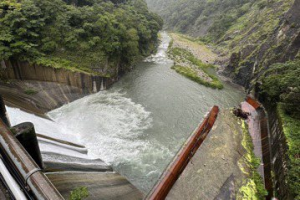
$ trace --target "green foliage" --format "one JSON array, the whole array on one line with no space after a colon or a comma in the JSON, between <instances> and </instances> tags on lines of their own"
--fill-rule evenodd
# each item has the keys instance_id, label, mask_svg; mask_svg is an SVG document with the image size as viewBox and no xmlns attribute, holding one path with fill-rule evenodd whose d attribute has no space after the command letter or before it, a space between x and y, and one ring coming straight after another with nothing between
<instances>
[{"instance_id":1,"label":"green foliage","mask_svg":"<svg viewBox=\"0 0 300 200\"><path fill-rule=\"evenodd\" d=\"M0 60L16 59L17 60L35 62L39 60L58 58L53 61L59 65L59 59L65 59L72 63L71 65L77 67L76 64L86 71L92 71L88 69L97 69L96 71L106 71L108 63L115 62L122 63L123 67L131 65L131 63L142 55L147 55L153 48L154 44L157 40L157 33L162 27L162 19L155 14L148 11L146 5L143 0L114 1L92 0L77 1L49 0L25 0L21 1L5 1L0 3ZM113 68L109 71L108 73L114 73ZM61 67L65 66L65 63L61 63Z\"/></svg>"},{"instance_id":2,"label":"green foliage","mask_svg":"<svg viewBox=\"0 0 300 200\"><path fill-rule=\"evenodd\" d=\"M39 93L35 90L30 88L27 89L23 92L28 95L33 95Z\"/></svg>"},{"instance_id":3,"label":"green foliage","mask_svg":"<svg viewBox=\"0 0 300 200\"><path fill-rule=\"evenodd\" d=\"M206 86L218 89L223 89L223 85L222 84L218 79L217 77L207 72L207 69L217 67L211 64L206 64L204 63L200 60L195 57L192 53L185 49L176 47L177 48L172 48L172 44L171 44L168 51L169 55L175 60L175 62L179 63L183 61L188 64L196 66L200 70L212 80L213 81L208 81L204 79L197 75L199 70L191 67L184 67L176 64L172 67L176 72L181 74L186 77L196 82Z\"/></svg>"},{"instance_id":4,"label":"green foliage","mask_svg":"<svg viewBox=\"0 0 300 200\"><path fill-rule=\"evenodd\" d=\"M247 4L252 4L256 1L252 0L185 0L146 0L149 6L153 11L157 11L163 18L165 22L167 28L172 30L177 31L184 33L190 33L193 35L198 35L196 29L200 30L204 27L208 27L207 30L209 31L202 31L201 35L205 34L209 34L213 40L219 39L219 37L225 33L228 29L238 18L242 16L248 11L249 7L243 7Z\"/></svg>"},{"instance_id":5,"label":"green foliage","mask_svg":"<svg viewBox=\"0 0 300 200\"><path fill-rule=\"evenodd\" d=\"M243 172L248 175L246 180L241 188L239 189L237 199L241 199L246 200L250 199L255 200L259 200L263 199L267 195L267 191L265 189L262 177L261 177L257 171L257 167L258 168L260 164L260 160L256 157L253 151L253 149L254 149L252 140L245 123L246 122L242 121L243 132L243 136L242 145L246 151L246 152L243 157L242 161L246 167L248 169L242 169Z\"/></svg>"},{"instance_id":6,"label":"green foliage","mask_svg":"<svg viewBox=\"0 0 300 200\"><path fill-rule=\"evenodd\" d=\"M206 64L202 62L202 61L198 59L190 52L188 50L176 47L177 48L170 48L172 49L168 52L174 56L177 56L184 59L188 60L188 61L202 69L212 68L216 68L217 67L211 64Z\"/></svg>"},{"instance_id":7,"label":"green foliage","mask_svg":"<svg viewBox=\"0 0 300 200\"><path fill-rule=\"evenodd\" d=\"M289 186L290 190L293 194L295 198L293 198L299 200L300 198L300 120L292 117L286 114L285 110L285 106L283 104L279 104L277 108L277 111L283 125L284 134L285 134L287 140L288 148L289 148L287 153L288 153L289 160L288 167L289 168L288 173L288 178L287 182Z\"/></svg>"},{"instance_id":8,"label":"green foliage","mask_svg":"<svg viewBox=\"0 0 300 200\"><path fill-rule=\"evenodd\" d=\"M87 187L81 187L77 188L74 190L70 192L70 196L69 200L83 200L89 196L88 190Z\"/></svg>"},{"instance_id":9,"label":"green foliage","mask_svg":"<svg viewBox=\"0 0 300 200\"><path fill-rule=\"evenodd\" d=\"M285 112L296 118L300 118L300 110L299 106L300 102L300 59L295 61L291 61L286 63L280 63L272 65L262 78L262 83L261 88L263 93L267 94L267 96L271 102L282 102L282 107L284 108Z\"/></svg>"},{"instance_id":10,"label":"green foliage","mask_svg":"<svg viewBox=\"0 0 300 200\"><path fill-rule=\"evenodd\" d=\"M197 75L197 71L193 69L188 67L184 67L177 65L176 65L172 67L177 73L181 74L186 77L198 83L206 86L209 87L217 89L223 89L223 85L217 80L219 79L214 79L214 80L210 82L211 81L206 81L202 79L202 78Z\"/></svg>"}]
</instances>

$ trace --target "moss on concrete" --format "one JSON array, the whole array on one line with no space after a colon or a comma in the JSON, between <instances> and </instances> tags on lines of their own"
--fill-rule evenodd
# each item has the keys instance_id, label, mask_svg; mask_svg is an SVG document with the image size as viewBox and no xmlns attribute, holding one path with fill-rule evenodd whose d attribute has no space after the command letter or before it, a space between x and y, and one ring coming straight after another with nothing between
<instances>
[{"instance_id":1,"label":"moss on concrete","mask_svg":"<svg viewBox=\"0 0 300 200\"><path fill-rule=\"evenodd\" d=\"M247 179L245 179L243 184L240 188L237 195L237 199L247 200L251 199L252 200L257 200L264 199L264 196L268 194L264 187L263 181L257 170L260 164L260 160L256 157L253 151L253 145L251 137L248 131L248 127L244 121L241 121L241 125L243 129L243 136L242 145L246 151L244 155L240 161L239 159L239 165L241 170L247 177Z\"/></svg>"}]
</instances>

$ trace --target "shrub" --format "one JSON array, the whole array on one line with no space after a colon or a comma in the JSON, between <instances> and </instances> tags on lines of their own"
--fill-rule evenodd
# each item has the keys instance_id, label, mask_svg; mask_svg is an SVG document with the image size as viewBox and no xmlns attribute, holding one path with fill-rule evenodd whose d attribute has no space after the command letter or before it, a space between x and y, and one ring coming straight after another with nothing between
<instances>
[{"instance_id":1,"label":"shrub","mask_svg":"<svg viewBox=\"0 0 300 200\"><path fill-rule=\"evenodd\" d=\"M28 95L33 95L38 93L39 92L33 89L29 88L25 90L24 93Z\"/></svg>"},{"instance_id":2,"label":"shrub","mask_svg":"<svg viewBox=\"0 0 300 200\"><path fill-rule=\"evenodd\" d=\"M87 187L81 187L77 188L74 190L70 192L70 196L69 200L82 200L88 197L89 195Z\"/></svg>"},{"instance_id":3,"label":"shrub","mask_svg":"<svg viewBox=\"0 0 300 200\"><path fill-rule=\"evenodd\" d=\"M295 61L291 61L286 63L280 63L272 65L262 78L262 83L261 88L263 93L267 94L268 100L274 103L278 102L282 102L282 106L286 113L296 118L300 119L300 106L299 108L300 100L300 61L299 60Z\"/></svg>"}]
</instances>

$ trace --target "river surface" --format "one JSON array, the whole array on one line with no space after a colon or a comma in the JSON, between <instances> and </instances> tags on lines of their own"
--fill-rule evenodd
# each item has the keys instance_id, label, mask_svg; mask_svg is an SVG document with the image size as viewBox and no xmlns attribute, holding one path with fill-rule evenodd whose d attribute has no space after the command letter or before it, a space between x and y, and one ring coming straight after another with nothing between
<instances>
[{"instance_id":1,"label":"river surface","mask_svg":"<svg viewBox=\"0 0 300 200\"><path fill-rule=\"evenodd\" d=\"M221 109L231 107L240 104L245 94L237 88L226 83L224 90L216 90L198 84L185 78L171 69L173 62L167 58L167 49L171 39L166 33L162 33L162 42L156 54L151 56L139 64L110 89L86 97L52 111L47 114L54 121L51 122L13 108L7 108L13 125L25 121L32 121L36 126L37 132L49 134L59 138L81 143L89 149L89 158L99 158L112 165L116 171L127 177L134 185L146 193L151 189L167 165L213 105L218 105Z\"/></svg>"}]
</instances>

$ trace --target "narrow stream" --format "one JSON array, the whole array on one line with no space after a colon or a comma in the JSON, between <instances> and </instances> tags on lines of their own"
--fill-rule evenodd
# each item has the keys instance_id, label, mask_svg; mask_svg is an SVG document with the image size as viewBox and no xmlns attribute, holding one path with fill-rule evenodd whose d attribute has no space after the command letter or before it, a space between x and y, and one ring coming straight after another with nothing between
<instances>
[{"instance_id":1,"label":"narrow stream","mask_svg":"<svg viewBox=\"0 0 300 200\"><path fill-rule=\"evenodd\" d=\"M171 39L166 33L162 33L162 41L157 53L137 65L134 70L126 75L109 90L88 96L50 112L48 116L55 122L48 121L12 108L7 108L13 125L25 121L31 121L35 124L38 132L50 134L55 131L55 136L84 144L89 149L89 158L99 158L113 165L114 169L129 179L133 184L146 193L150 190L164 169L187 138L202 120L204 115L215 104L223 108L233 107L242 101L244 94L241 90L226 83L224 90L215 90L198 84L183 77L171 69L173 62L167 58L167 49Z\"/></svg>"}]
</instances>

